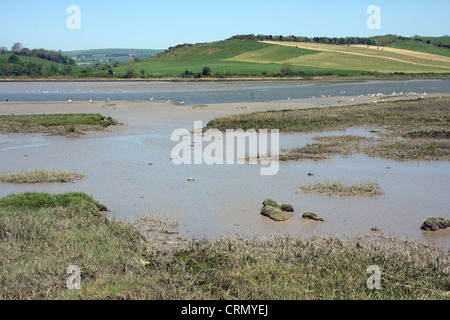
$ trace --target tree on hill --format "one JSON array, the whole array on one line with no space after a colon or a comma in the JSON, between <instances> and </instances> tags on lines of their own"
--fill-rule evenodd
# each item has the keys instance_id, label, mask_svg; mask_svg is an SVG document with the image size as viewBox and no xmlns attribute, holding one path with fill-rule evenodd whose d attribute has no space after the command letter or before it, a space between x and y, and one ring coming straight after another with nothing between
<instances>
[{"instance_id":1,"label":"tree on hill","mask_svg":"<svg viewBox=\"0 0 450 320\"><path fill-rule=\"evenodd\" d=\"M14 53L19 52L23 49L22 44L18 42L19 43L16 43L12 46L11 51Z\"/></svg>"},{"instance_id":2,"label":"tree on hill","mask_svg":"<svg viewBox=\"0 0 450 320\"><path fill-rule=\"evenodd\" d=\"M205 66L202 71L202 75L205 76L210 76L211 74L211 72L210 67L206 66Z\"/></svg>"},{"instance_id":3,"label":"tree on hill","mask_svg":"<svg viewBox=\"0 0 450 320\"><path fill-rule=\"evenodd\" d=\"M10 55L8 59L8 63L11 64L15 64L19 63L20 60L18 56L16 55Z\"/></svg>"}]
</instances>

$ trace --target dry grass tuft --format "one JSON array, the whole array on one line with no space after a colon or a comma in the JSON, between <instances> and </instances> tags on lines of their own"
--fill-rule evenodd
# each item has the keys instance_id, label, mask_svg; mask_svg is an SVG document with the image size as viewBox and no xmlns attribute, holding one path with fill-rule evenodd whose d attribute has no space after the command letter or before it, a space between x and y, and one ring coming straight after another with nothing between
<instances>
[{"instance_id":1,"label":"dry grass tuft","mask_svg":"<svg viewBox=\"0 0 450 320\"><path fill-rule=\"evenodd\" d=\"M307 185L300 186L302 190L309 192L323 193L328 195L351 196L380 196L384 194L380 187L378 183L366 182L357 183L350 185L346 185L339 182L331 181L326 182L319 182Z\"/></svg>"}]
</instances>

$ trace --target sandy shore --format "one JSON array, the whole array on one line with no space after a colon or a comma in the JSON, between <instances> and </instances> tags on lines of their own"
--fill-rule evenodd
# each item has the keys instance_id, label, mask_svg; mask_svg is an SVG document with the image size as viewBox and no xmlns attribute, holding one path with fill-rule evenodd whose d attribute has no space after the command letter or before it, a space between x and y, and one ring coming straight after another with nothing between
<instances>
[{"instance_id":1,"label":"sandy shore","mask_svg":"<svg viewBox=\"0 0 450 320\"><path fill-rule=\"evenodd\" d=\"M199 118L196 120L206 120L231 114L275 110L298 109L351 105L389 101L450 96L450 93L435 93L424 96L419 94L413 95L377 96L322 97L293 100L262 102L234 103L199 105L182 105L166 101L96 101L90 102L86 101L48 102L0 102L0 115L35 114L74 113L101 113L107 115L116 116L118 120L125 121L135 113L142 115L142 112L148 113L149 118L144 118L141 120L150 119L153 121L158 118L171 119L175 120L180 119L190 119L194 116Z\"/></svg>"}]
</instances>

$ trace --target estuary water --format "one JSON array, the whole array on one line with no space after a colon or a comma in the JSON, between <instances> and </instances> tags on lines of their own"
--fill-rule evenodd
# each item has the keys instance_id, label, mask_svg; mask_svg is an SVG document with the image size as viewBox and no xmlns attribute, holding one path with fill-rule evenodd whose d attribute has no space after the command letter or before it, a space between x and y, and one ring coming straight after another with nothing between
<instances>
[{"instance_id":1,"label":"estuary water","mask_svg":"<svg viewBox=\"0 0 450 320\"><path fill-rule=\"evenodd\" d=\"M142 108L121 109L109 108L107 113L127 126L116 131L83 136L77 139L39 135L0 134L0 173L38 169L69 170L85 173L85 178L74 183L25 185L0 184L0 198L12 193L31 192L60 193L74 191L86 192L102 202L111 210L110 219L133 219L149 215L178 221L179 236L184 238L213 239L230 236L263 237L284 234L299 236L323 235L335 237L374 234L371 228L377 228L384 234L423 241L450 249L450 230L430 232L420 230L421 222L429 216L450 217L450 165L448 161L399 162L356 154L349 157L336 156L326 161L304 161L280 163L279 172L273 176L261 176L259 165L176 165L169 159L176 142L170 141L173 131L180 128L192 130L193 120L202 120L205 124L217 115L212 106L203 108L186 108L163 102L160 114L147 103L132 102L136 105L145 104ZM182 102L189 105L294 99L327 96L352 96L373 94L450 92L450 80L420 80L416 81L314 81L189 83L149 82L78 82L0 83L0 98L12 101L25 101L110 100L115 101L156 100ZM348 184L368 181L378 183L385 194L379 197L343 197L306 193L300 185L331 180ZM294 205L295 214L288 222L276 223L260 215L262 201L267 198ZM313 137L317 135L342 134L373 136L370 128L352 128L346 132L333 133L280 135L280 148L292 148L314 142ZM316 212L325 219L324 223L311 222L301 218L301 214L308 211Z\"/></svg>"},{"instance_id":2,"label":"estuary water","mask_svg":"<svg viewBox=\"0 0 450 320\"><path fill-rule=\"evenodd\" d=\"M318 97L355 96L381 93L385 95L414 92L418 94L444 92L450 91L450 79L437 80L378 81L352 81L334 80L312 81L232 81L210 82L163 82L141 81L91 82L0 82L0 101L91 101L104 101L108 99L115 101L168 101L182 103L189 105L246 102L259 102Z\"/></svg>"}]
</instances>

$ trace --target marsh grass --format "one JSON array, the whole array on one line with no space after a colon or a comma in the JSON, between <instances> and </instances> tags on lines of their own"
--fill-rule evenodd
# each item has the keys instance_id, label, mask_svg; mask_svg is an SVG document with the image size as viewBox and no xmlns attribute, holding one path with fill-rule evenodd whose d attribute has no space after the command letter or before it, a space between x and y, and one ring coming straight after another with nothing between
<instances>
[{"instance_id":1,"label":"marsh grass","mask_svg":"<svg viewBox=\"0 0 450 320\"><path fill-rule=\"evenodd\" d=\"M318 141L318 143L309 144L303 147L282 150L279 158L281 161L298 160L310 159L313 160L324 160L335 155L341 155L348 156L356 152L361 152L362 148L374 142L375 138L369 138L352 135L345 135L341 136L314 137L314 140Z\"/></svg>"},{"instance_id":2,"label":"marsh grass","mask_svg":"<svg viewBox=\"0 0 450 320\"><path fill-rule=\"evenodd\" d=\"M407 140L395 141L386 141L363 148L363 152L372 157L378 157L396 160L396 161L415 160L424 160L428 161L437 160L450 160L450 142L438 140L430 140L422 141L414 139L405 139Z\"/></svg>"},{"instance_id":3,"label":"marsh grass","mask_svg":"<svg viewBox=\"0 0 450 320\"><path fill-rule=\"evenodd\" d=\"M98 201L83 193L56 195L30 193L9 196L0 200L0 300L70 299L197 300L275 300L310 299L357 300L380 299L432 299L447 300L450 289L450 251L408 240L388 238L382 235L336 239L316 236L306 238L283 236L266 239L226 238L217 241L193 240L170 249L172 253L168 257L166 246L142 235L131 224L107 219L100 214ZM78 265L81 271L81 290L66 289L67 269L71 265ZM366 283L368 278L367 267L377 264L381 271L381 290L368 290Z\"/></svg>"},{"instance_id":4,"label":"marsh grass","mask_svg":"<svg viewBox=\"0 0 450 320\"><path fill-rule=\"evenodd\" d=\"M310 159L315 160L324 160L336 155L348 156L354 153L364 153L374 157L382 157L399 161L416 160L450 160L449 123L450 97L403 101L396 101L350 106L262 112L256 113L234 115L210 121L205 129L216 128L221 130L232 129L277 129L285 133L302 133L336 131L343 131L349 128L365 128L369 131L378 134L378 138L371 138L348 135L321 137L313 138L318 142L304 146L282 151L279 159L282 161Z\"/></svg>"},{"instance_id":5,"label":"marsh grass","mask_svg":"<svg viewBox=\"0 0 450 320\"><path fill-rule=\"evenodd\" d=\"M444 140L426 139L405 139L401 140L395 139L384 140L371 138L343 135L345 136L314 137L319 143L309 144L303 147L299 147L291 149L284 149L278 158L282 161L299 160L311 159L309 160L325 160L337 155L345 156L349 156L355 153L359 153L366 154L371 157L376 157L395 160L396 161L408 161L412 160L425 161L435 161L450 160L450 142Z\"/></svg>"},{"instance_id":6,"label":"marsh grass","mask_svg":"<svg viewBox=\"0 0 450 320\"><path fill-rule=\"evenodd\" d=\"M277 207L267 206L266 206L261 209L261 214L264 216L266 216L275 221L280 222L288 220L290 215L283 211Z\"/></svg>"},{"instance_id":7,"label":"marsh grass","mask_svg":"<svg viewBox=\"0 0 450 320\"><path fill-rule=\"evenodd\" d=\"M261 215L268 217L273 220L279 222L288 220L292 215L294 211L293 205L284 203L282 204L278 204L278 202L272 199L267 199L263 201L263 207L261 210Z\"/></svg>"},{"instance_id":8,"label":"marsh grass","mask_svg":"<svg viewBox=\"0 0 450 320\"><path fill-rule=\"evenodd\" d=\"M33 171L21 172L6 173L0 175L0 181L4 183L34 184L37 183L61 183L72 182L84 178L84 174L80 173L73 172L65 170L58 171L46 170L31 170Z\"/></svg>"},{"instance_id":9,"label":"marsh grass","mask_svg":"<svg viewBox=\"0 0 450 320\"><path fill-rule=\"evenodd\" d=\"M0 134L21 133L25 134L34 133L39 133L53 135L64 135L62 136L81 134L88 131L101 131L110 126L117 125L117 122L110 117L105 117L99 114L89 114L82 113L78 114L49 114L27 115L0 115Z\"/></svg>"},{"instance_id":10,"label":"marsh grass","mask_svg":"<svg viewBox=\"0 0 450 320\"><path fill-rule=\"evenodd\" d=\"M368 182L364 182L347 185L339 182L333 181L329 181L327 182L319 182L307 185L302 185L301 189L308 192L312 192L321 193L329 195L350 196L380 196L384 194L380 187L377 183Z\"/></svg>"},{"instance_id":11,"label":"marsh grass","mask_svg":"<svg viewBox=\"0 0 450 320\"><path fill-rule=\"evenodd\" d=\"M423 126L437 128L444 131L448 131L448 116L450 109L450 97L422 99L417 100L382 102L378 103L348 106L276 111L272 111L233 115L213 120L208 123L206 129L214 128L224 131L228 129L241 129L245 130L252 129L278 129L282 132L289 133L302 133L345 130L350 127L366 127L395 129L407 132Z\"/></svg>"},{"instance_id":12,"label":"marsh grass","mask_svg":"<svg viewBox=\"0 0 450 320\"><path fill-rule=\"evenodd\" d=\"M308 219L316 221L320 221L323 222L324 220L323 218L319 217L316 213L312 212L306 212L302 214L302 218L304 219Z\"/></svg>"}]
</instances>

